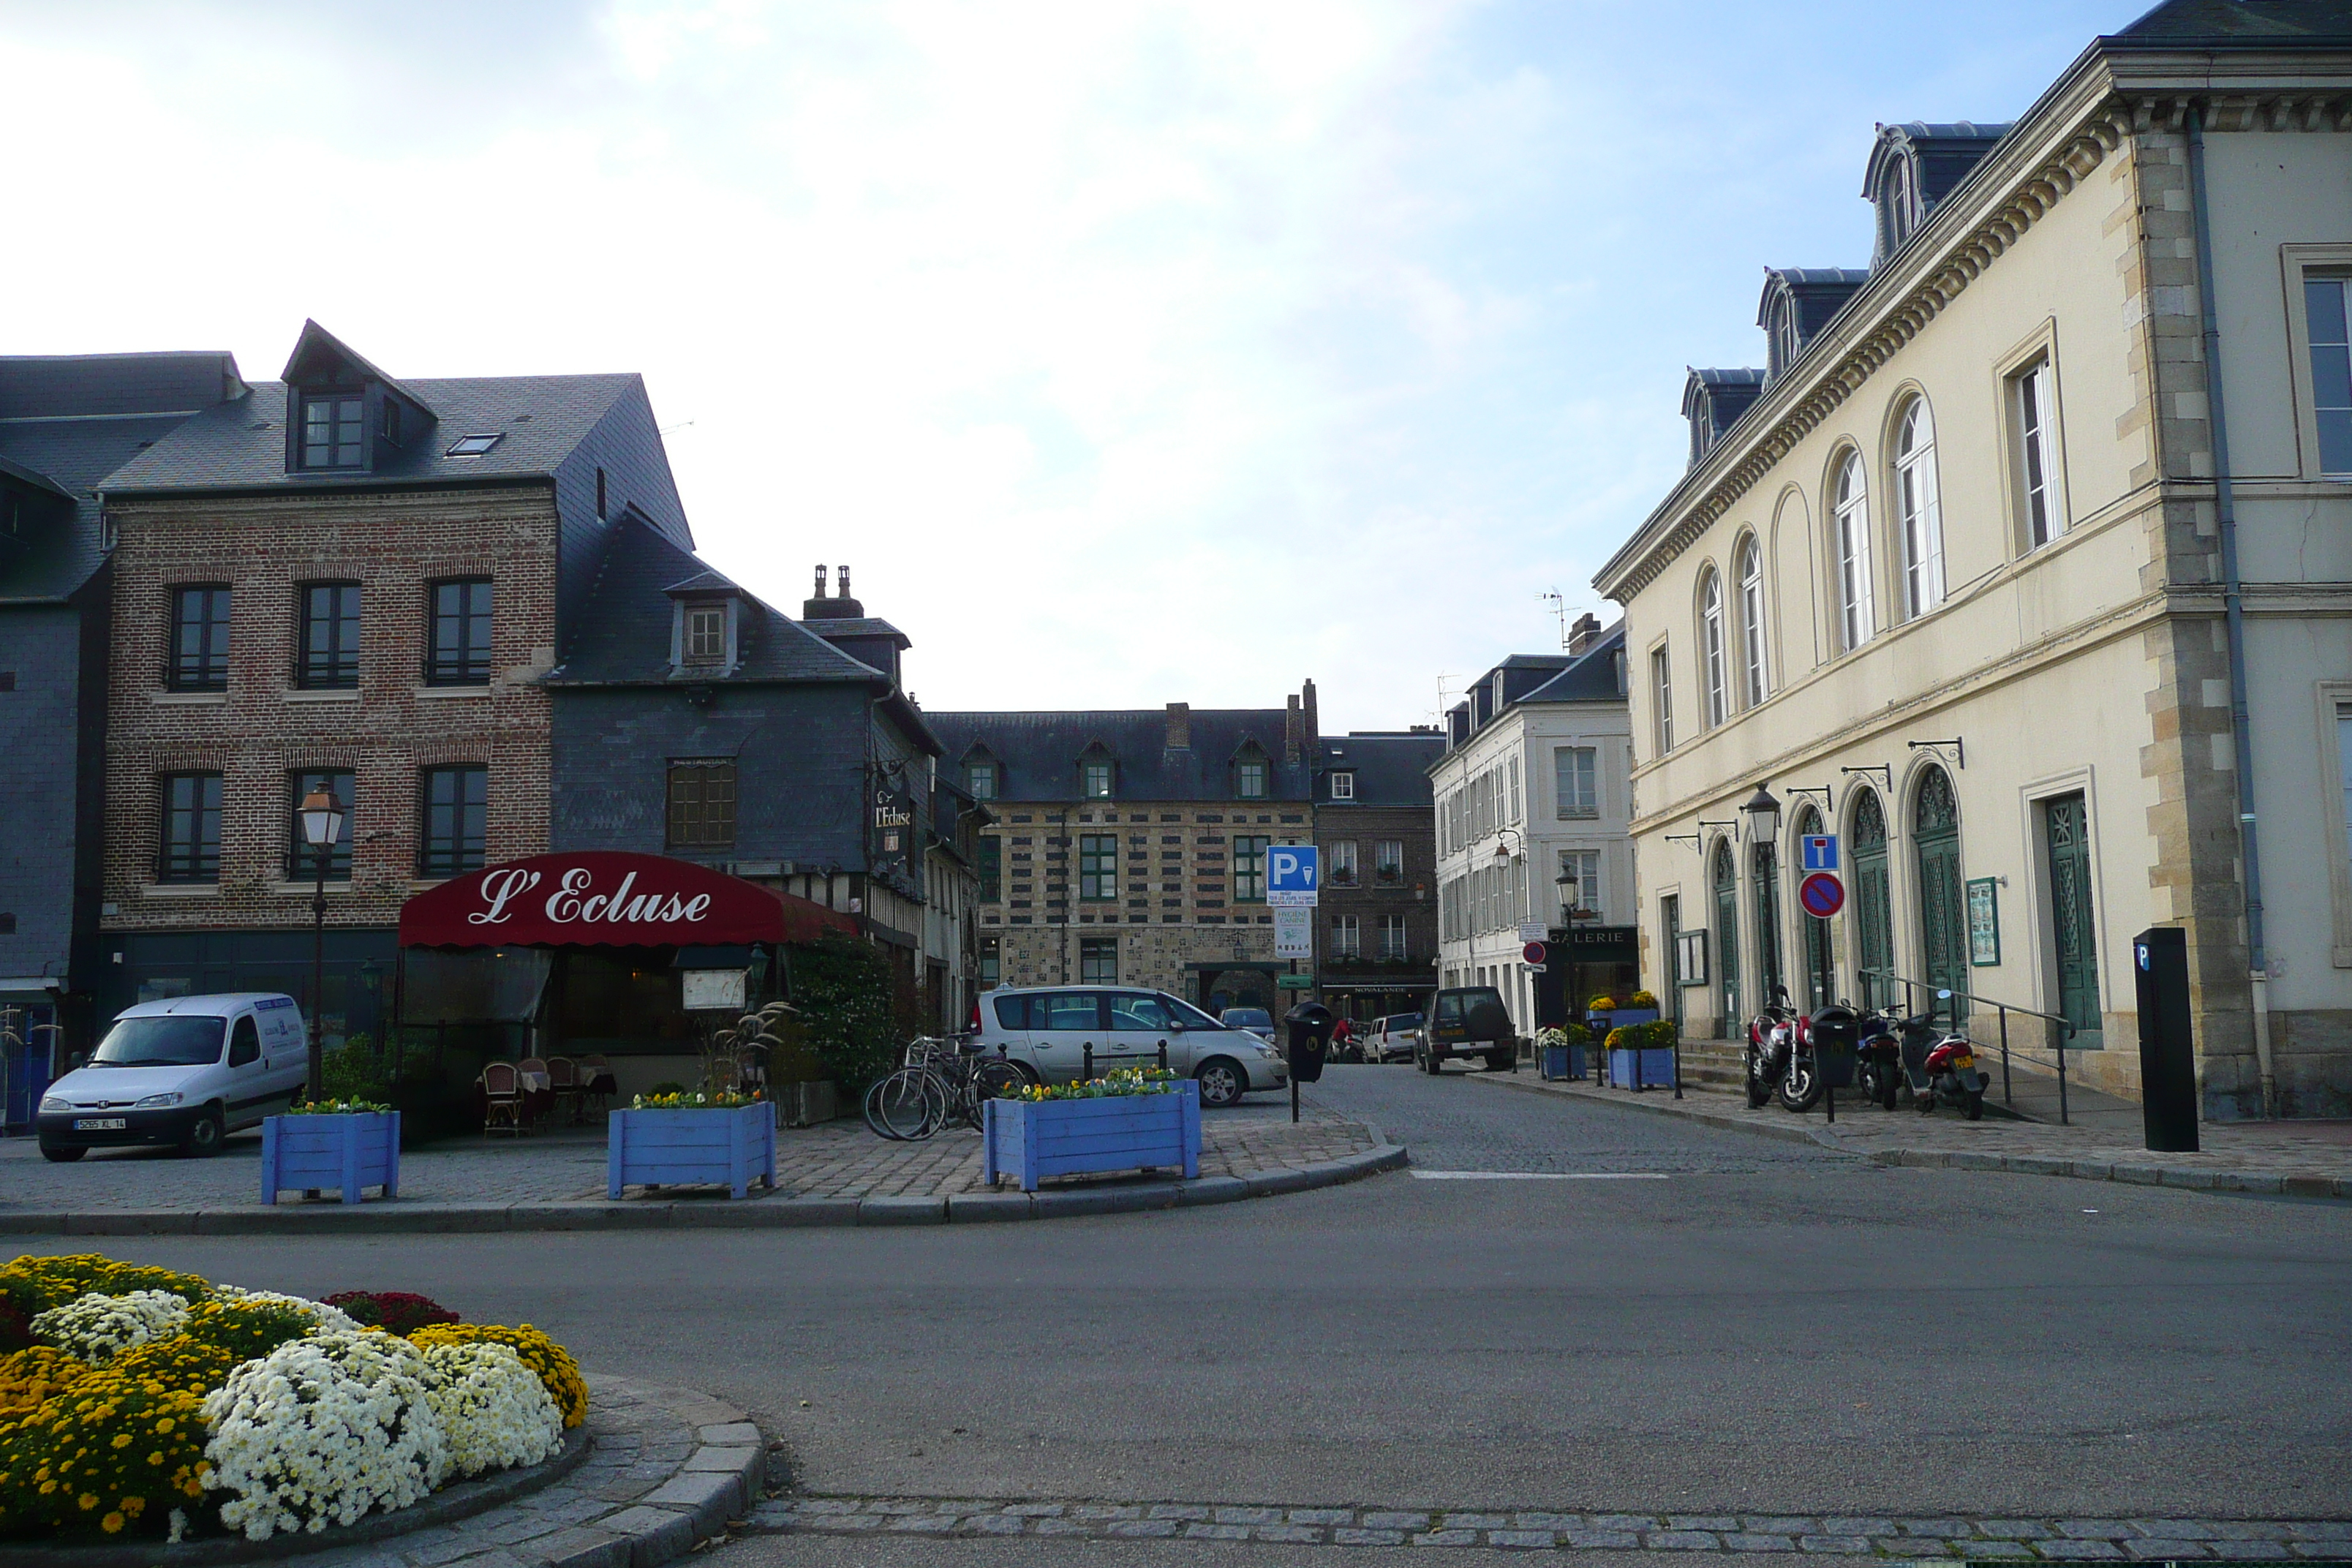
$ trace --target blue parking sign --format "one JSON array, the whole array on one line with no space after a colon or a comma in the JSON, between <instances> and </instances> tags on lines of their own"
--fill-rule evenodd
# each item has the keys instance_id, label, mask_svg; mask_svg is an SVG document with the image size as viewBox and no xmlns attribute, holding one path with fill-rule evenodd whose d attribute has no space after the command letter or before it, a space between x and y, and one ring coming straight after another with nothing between
<instances>
[{"instance_id":1,"label":"blue parking sign","mask_svg":"<svg viewBox=\"0 0 2352 1568\"><path fill-rule=\"evenodd\" d=\"M1835 835L1813 835L1805 837L1801 840L1801 870L1805 872L1825 871L1835 873L1838 869L1838 840Z\"/></svg>"},{"instance_id":2,"label":"blue parking sign","mask_svg":"<svg viewBox=\"0 0 2352 1568\"><path fill-rule=\"evenodd\" d=\"M1270 845L1265 851L1266 891L1268 904L1315 903L1319 889L1319 851L1314 845Z\"/></svg>"}]
</instances>

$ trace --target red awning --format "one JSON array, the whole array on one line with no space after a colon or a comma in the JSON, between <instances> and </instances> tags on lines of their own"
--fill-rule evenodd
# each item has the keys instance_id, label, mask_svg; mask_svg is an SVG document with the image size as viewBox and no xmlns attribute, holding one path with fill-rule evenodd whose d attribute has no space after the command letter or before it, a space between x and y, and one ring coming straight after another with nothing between
<instances>
[{"instance_id":1,"label":"red awning","mask_svg":"<svg viewBox=\"0 0 2352 1568\"><path fill-rule=\"evenodd\" d=\"M620 852L579 852L540 856L463 874L405 901L398 925L400 945L446 948L698 945L813 942L828 929L855 934L856 921L808 900L776 892L693 863L656 856Z\"/></svg>"}]
</instances>

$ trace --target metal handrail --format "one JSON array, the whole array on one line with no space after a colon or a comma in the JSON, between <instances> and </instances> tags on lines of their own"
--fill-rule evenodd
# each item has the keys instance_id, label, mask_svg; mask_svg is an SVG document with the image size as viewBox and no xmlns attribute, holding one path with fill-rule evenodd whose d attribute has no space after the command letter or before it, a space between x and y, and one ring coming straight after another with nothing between
<instances>
[{"instance_id":1,"label":"metal handrail","mask_svg":"<svg viewBox=\"0 0 2352 1568\"><path fill-rule=\"evenodd\" d=\"M1982 997L1954 986L1936 984L1899 974L1890 969L1859 969L1862 976L1879 977L1901 983L1906 988L1906 1013L1909 1013L1914 987L1948 994L1951 998L1994 1008L1998 1016L2003 1073L2003 1102L2013 1106L2010 1045L2007 1019L2011 1012L2037 1017L2057 1025L2062 1031L2056 1044L2056 1069L2062 1125L2070 1125L2065 1062L2066 1043L2081 1028L2062 1016ZM1957 1005L1951 1009L1953 1027L1961 1027ZM2017 1049L2032 1060L2032 1053L2024 1047Z\"/></svg>"}]
</instances>

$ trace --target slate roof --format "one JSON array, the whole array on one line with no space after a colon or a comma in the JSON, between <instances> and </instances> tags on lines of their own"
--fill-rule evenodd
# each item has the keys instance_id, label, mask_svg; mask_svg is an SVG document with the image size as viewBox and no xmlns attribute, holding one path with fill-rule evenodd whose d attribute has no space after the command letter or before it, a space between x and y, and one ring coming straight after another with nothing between
<instances>
[{"instance_id":1,"label":"slate roof","mask_svg":"<svg viewBox=\"0 0 2352 1568\"><path fill-rule=\"evenodd\" d=\"M1101 745L1117 763L1117 797L1126 800L1217 803L1246 807L1307 800L1311 783L1307 765L1285 763L1286 710L1192 710L1189 749L1168 750L1166 710L1073 710L940 713L926 716L949 763L959 767L982 749L1001 768L997 802L1079 802L1079 758L1092 746ZM1243 801L1234 796L1231 762L1253 741L1270 763L1270 795L1265 801Z\"/></svg>"},{"instance_id":2,"label":"slate roof","mask_svg":"<svg viewBox=\"0 0 2352 1568\"><path fill-rule=\"evenodd\" d=\"M1592 647L1552 679L1517 700L1522 704L1577 701L1624 701L1627 696L1620 682L1616 656L1625 646L1625 622L1622 619L1599 636Z\"/></svg>"},{"instance_id":3,"label":"slate roof","mask_svg":"<svg viewBox=\"0 0 2352 1568\"><path fill-rule=\"evenodd\" d=\"M1431 807L1434 802L1427 768L1446 750L1444 733L1432 731L1356 732L1324 739L1317 799L1339 810L1350 805L1377 807ZM1355 773L1355 794L1351 801L1331 802L1327 776L1337 770Z\"/></svg>"},{"instance_id":4,"label":"slate roof","mask_svg":"<svg viewBox=\"0 0 2352 1568\"><path fill-rule=\"evenodd\" d=\"M553 478L557 468L611 410L644 384L635 374L410 380L401 384L410 395L436 411L438 423L382 457L372 472L288 470L286 452L287 388L282 382L257 383L247 395L197 415L123 466L103 487L110 495L215 489L293 491L308 489L458 484L501 479ZM448 458L446 448L464 435L500 433L498 445L480 456Z\"/></svg>"},{"instance_id":5,"label":"slate roof","mask_svg":"<svg viewBox=\"0 0 2352 1568\"><path fill-rule=\"evenodd\" d=\"M562 658L546 680L551 687L835 682L861 683L887 690L888 678L846 655L662 535L649 521L631 510L615 522ZM737 666L725 674L703 668L677 675L671 665L674 607L670 589L690 582L697 591L727 590L740 595Z\"/></svg>"},{"instance_id":6,"label":"slate roof","mask_svg":"<svg viewBox=\"0 0 2352 1568\"><path fill-rule=\"evenodd\" d=\"M63 504L29 516L17 540L0 542L0 604L59 602L81 587L100 566L97 491L107 477L163 439L191 414L244 388L232 355L225 352L0 357L0 468L27 486L63 497Z\"/></svg>"},{"instance_id":7,"label":"slate roof","mask_svg":"<svg viewBox=\"0 0 2352 1568\"><path fill-rule=\"evenodd\" d=\"M2190 43L2223 47L2258 47L2288 43L2352 44L2352 0L2167 0L2118 33L2102 40L2107 45L2171 47Z\"/></svg>"}]
</instances>

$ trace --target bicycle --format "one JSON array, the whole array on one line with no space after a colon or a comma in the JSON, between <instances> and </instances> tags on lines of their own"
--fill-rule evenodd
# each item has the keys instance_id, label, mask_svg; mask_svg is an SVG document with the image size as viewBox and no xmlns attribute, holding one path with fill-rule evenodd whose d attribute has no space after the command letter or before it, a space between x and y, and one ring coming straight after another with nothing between
<instances>
[{"instance_id":1,"label":"bicycle","mask_svg":"<svg viewBox=\"0 0 2352 1568\"><path fill-rule=\"evenodd\" d=\"M944 1040L926 1037L908 1043L902 1066L873 1085L865 1098L863 1111L867 1127L877 1136L892 1141L927 1141L951 1121L976 1129L982 1123L982 1103L1016 1089L1027 1080L1020 1068L1003 1055L986 1058L978 1040Z\"/></svg>"}]
</instances>

